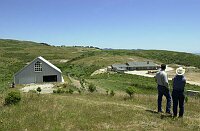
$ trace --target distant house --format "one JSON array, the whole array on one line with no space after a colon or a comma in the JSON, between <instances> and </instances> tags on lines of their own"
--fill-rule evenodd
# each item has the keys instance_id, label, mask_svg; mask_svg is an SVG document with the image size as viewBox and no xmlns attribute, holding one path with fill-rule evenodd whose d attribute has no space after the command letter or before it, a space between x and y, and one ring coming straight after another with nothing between
<instances>
[{"instance_id":1,"label":"distant house","mask_svg":"<svg viewBox=\"0 0 200 131\"><path fill-rule=\"evenodd\" d=\"M123 64L115 64L111 65L113 71L120 72L128 71L141 70L155 70L159 69L159 66L156 64L152 62L148 61L146 62L130 62Z\"/></svg>"},{"instance_id":2,"label":"distant house","mask_svg":"<svg viewBox=\"0 0 200 131\"><path fill-rule=\"evenodd\" d=\"M54 65L50 63L50 62L46 60L42 57L40 56L35 59L29 64L26 66L21 70L14 75L14 80L15 84L27 84L34 83L51 82L64 82L64 79L63 79L61 70Z\"/></svg>"}]
</instances>

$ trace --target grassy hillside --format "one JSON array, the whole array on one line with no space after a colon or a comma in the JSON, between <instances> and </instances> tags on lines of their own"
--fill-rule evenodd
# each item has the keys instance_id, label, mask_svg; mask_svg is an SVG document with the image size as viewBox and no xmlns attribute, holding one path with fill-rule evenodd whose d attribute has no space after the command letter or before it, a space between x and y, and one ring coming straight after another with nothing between
<instances>
[{"instance_id":1,"label":"grassy hillside","mask_svg":"<svg viewBox=\"0 0 200 131\"><path fill-rule=\"evenodd\" d=\"M192 130L200 130L200 117L196 114L199 110L200 107L199 100L194 99L190 99L188 103L186 103L186 111L184 119L173 119L164 115L158 114L153 111L156 110L156 96L152 95L135 95L133 99L123 100L128 96L119 95L112 97L102 94L97 93L91 94L86 94L78 95L80 94L64 95L38 95L28 93L30 94L24 94L22 101L18 105L6 107L2 105L2 99L0 99L0 130L30 130L34 131L45 130L172 130L176 131L179 130L183 131Z\"/></svg>"},{"instance_id":2,"label":"grassy hillside","mask_svg":"<svg viewBox=\"0 0 200 131\"><path fill-rule=\"evenodd\" d=\"M8 82L10 83L13 81L12 78L14 74L22 68L29 62L30 62L34 59L39 56L43 56L46 59L55 64L59 66L59 62L62 65L66 65L66 62L61 62L59 61L66 60L70 60L79 56L85 52L91 51L95 51L97 49L91 48L71 47L56 47L47 45L42 43L43 44L32 42L27 41L7 40L0 40L0 73L1 71L0 78L0 90L1 90L7 86L8 86ZM61 68L63 67L65 66L61 66Z\"/></svg>"},{"instance_id":3,"label":"grassy hillside","mask_svg":"<svg viewBox=\"0 0 200 131\"><path fill-rule=\"evenodd\" d=\"M50 46L44 43L38 43L26 41L8 40L0 40L0 72L2 72L0 75L0 91L9 85L7 84L13 82L12 78L15 73L22 68L29 62L38 56L42 56L57 66L62 70L64 75L67 75L69 73L74 76L87 78L96 70L100 68L106 67L109 65L116 63L124 63L130 61L139 61L152 60L158 63L166 63L168 64L173 63L185 65L189 65L199 67L200 56L195 55L186 53L167 51L145 50L101 50L94 48L72 47L60 47Z\"/></svg>"},{"instance_id":4,"label":"grassy hillside","mask_svg":"<svg viewBox=\"0 0 200 131\"><path fill-rule=\"evenodd\" d=\"M60 47L50 46L44 43L38 43L26 41L8 40L0 40L0 114L0 130L74 130L200 130L200 117L198 114L200 106L198 97L189 97L189 101L186 104L186 111L184 119L173 119L163 114L159 114L155 113L157 100L156 91L156 84L154 79L134 75L109 73L92 76L89 76L97 69L102 68L115 63L124 63L130 61L136 61L151 60L157 63L168 63L187 65L199 67L200 56L184 53L168 51L138 50L100 50L95 48L73 47ZM97 92L91 93L84 91L79 95L77 91L73 94L57 94L39 95L32 93L22 93L22 100L19 104L12 106L4 106L4 99L6 94L12 90L19 90L17 89L8 89L9 85L12 81L13 74L19 70L32 60L38 56L42 56L57 66L61 69L65 78L68 79L67 73L74 78L84 80L86 84L94 84L97 88ZM126 87L134 87L136 92L133 98L130 100L125 92ZM108 89L115 90L113 91L117 94L113 97L105 94ZM200 87L191 85L187 85L187 89L191 89L200 90ZM165 99L163 102L163 110L165 107Z\"/></svg>"}]
</instances>

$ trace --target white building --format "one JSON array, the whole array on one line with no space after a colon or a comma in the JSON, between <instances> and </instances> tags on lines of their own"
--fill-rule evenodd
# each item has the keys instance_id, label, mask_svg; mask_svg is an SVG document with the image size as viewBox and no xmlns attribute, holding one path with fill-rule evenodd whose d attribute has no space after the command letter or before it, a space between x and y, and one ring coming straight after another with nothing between
<instances>
[{"instance_id":1,"label":"white building","mask_svg":"<svg viewBox=\"0 0 200 131\"><path fill-rule=\"evenodd\" d=\"M17 84L26 84L35 83L52 82L64 82L64 79L63 79L61 70L54 65L50 63L50 62L46 60L42 57L40 56L35 59L29 64L26 66L21 70L14 75L14 83Z\"/></svg>"}]
</instances>

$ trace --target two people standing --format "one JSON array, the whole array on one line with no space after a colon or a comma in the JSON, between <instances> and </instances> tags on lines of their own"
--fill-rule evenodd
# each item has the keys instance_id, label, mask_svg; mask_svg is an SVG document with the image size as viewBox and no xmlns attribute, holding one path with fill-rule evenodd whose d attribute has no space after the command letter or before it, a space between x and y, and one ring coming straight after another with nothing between
<instances>
[{"instance_id":1,"label":"two people standing","mask_svg":"<svg viewBox=\"0 0 200 131\"><path fill-rule=\"evenodd\" d=\"M179 113L179 117L183 117L184 111L184 101L185 97L184 94L184 90L186 82L186 80L184 76L185 70L181 67L179 67L176 71L176 75L173 79L173 89L172 93L173 105L173 116L176 117L177 115L177 110L178 104L180 109ZM169 87L168 77L166 71L165 73L166 67L166 65L164 64L161 65L161 70L156 74L155 78L158 85L157 87L158 91L158 112L162 112L162 99L163 95L165 96L167 100L166 107L166 113L171 114L171 97Z\"/></svg>"}]
</instances>

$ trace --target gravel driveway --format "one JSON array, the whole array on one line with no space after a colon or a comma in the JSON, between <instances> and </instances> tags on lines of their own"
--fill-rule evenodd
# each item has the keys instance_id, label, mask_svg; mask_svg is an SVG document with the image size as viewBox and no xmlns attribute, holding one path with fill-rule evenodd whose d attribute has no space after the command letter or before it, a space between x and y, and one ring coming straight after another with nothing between
<instances>
[{"instance_id":1,"label":"gravel driveway","mask_svg":"<svg viewBox=\"0 0 200 131\"><path fill-rule=\"evenodd\" d=\"M31 90L35 90L39 87L42 89L41 94L46 94L53 93L53 90L54 84L50 83L46 83L42 84L29 84L25 85L25 87L21 89L19 89L23 92L29 92Z\"/></svg>"}]
</instances>

